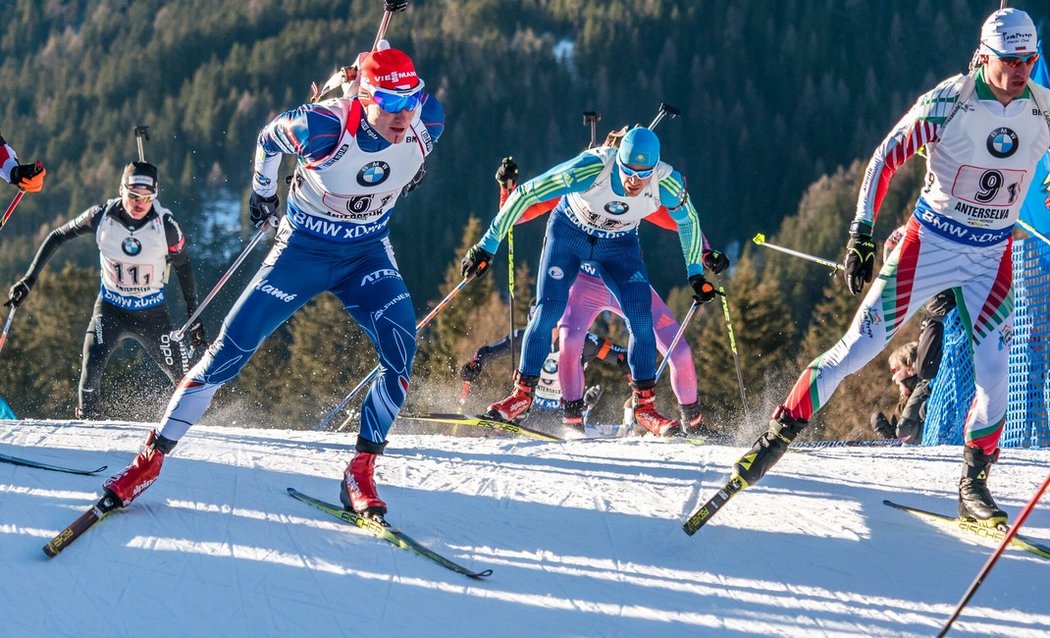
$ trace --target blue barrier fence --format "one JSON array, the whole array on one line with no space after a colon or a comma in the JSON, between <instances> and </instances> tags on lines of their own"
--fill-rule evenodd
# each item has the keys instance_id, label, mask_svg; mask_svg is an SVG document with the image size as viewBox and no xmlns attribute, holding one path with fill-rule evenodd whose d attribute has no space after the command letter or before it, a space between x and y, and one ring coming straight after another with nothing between
<instances>
[{"instance_id":1,"label":"blue barrier fence","mask_svg":"<svg viewBox=\"0 0 1050 638\"><path fill-rule=\"evenodd\" d=\"M1010 346L1008 373L1008 401L1006 425L1000 443L1001 447L1050 447L1050 418L1047 407L1050 396L1050 275L1050 246L1035 238L1015 241L1013 256L1015 307L1014 331ZM962 444L963 423L974 394L974 378L972 354L957 311L952 311L945 320L943 359L939 372L933 383L932 395L927 404L927 416L922 440L923 445Z\"/></svg>"}]
</instances>

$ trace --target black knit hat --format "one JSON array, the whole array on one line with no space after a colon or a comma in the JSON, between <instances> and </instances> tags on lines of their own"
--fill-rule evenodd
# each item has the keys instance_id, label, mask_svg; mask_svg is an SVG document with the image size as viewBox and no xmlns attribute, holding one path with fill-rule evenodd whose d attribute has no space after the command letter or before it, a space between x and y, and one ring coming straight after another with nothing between
<instances>
[{"instance_id":1,"label":"black knit hat","mask_svg":"<svg viewBox=\"0 0 1050 638\"><path fill-rule=\"evenodd\" d=\"M144 188L153 193L157 193L158 177L158 171L157 167L147 162L136 162L128 163L124 170L121 185L127 187L133 187Z\"/></svg>"}]
</instances>

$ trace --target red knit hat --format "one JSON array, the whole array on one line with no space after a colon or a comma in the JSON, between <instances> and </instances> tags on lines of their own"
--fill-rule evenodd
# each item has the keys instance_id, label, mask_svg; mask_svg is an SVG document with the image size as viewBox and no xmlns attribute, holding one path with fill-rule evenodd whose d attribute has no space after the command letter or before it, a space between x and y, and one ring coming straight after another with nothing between
<instances>
[{"instance_id":1,"label":"red knit hat","mask_svg":"<svg viewBox=\"0 0 1050 638\"><path fill-rule=\"evenodd\" d=\"M414 89L420 82L413 63L407 54L397 49L390 48L371 52L360 64L361 82L369 88L378 88L395 91L402 91Z\"/></svg>"}]
</instances>

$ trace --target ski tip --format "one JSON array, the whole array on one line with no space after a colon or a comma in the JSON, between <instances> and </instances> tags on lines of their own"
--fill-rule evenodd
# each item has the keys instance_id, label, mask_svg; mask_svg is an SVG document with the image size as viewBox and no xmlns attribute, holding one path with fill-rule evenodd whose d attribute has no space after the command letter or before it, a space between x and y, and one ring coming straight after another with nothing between
<instances>
[{"instance_id":1,"label":"ski tip","mask_svg":"<svg viewBox=\"0 0 1050 638\"><path fill-rule=\"evenodd\" d=\"M693 536L697 530L692 528L688 523L682 525L682 529L684 533L688 536Z\"/></svg>"},{"instance_id":2,"label":"ski tip","mask_svg":"<svg viewBox=\"0 0 1050 638\"><path fill-rule=\"evenodd\" d=\"M43 546L42 550L48 558L53 558L57 556L60 551L60 549L53 547L53 544L49 542L47 545Z\"/></svg>"},{"instance_id":3,"label":"ski tip","mask_svg":"<svg viewBox=\"0 0 1050 638\"><path fill-rule=\"evenodd\" d=\"M96 469L90 473L95 474L103 472L108 469L108 465L104 465Z\"/></svg>"},{"instance_id":4,"label":"ski tip","mask_svg":"<svg viewBox=\"0 0 1050 638\"><path fill-rule=\"evenodd\" d=\"M488 569L481 572L471 574L467 574L472 578L480 580L480 579L485 578L492 575L493 571L492 569Z\"/></svg>"}]
</instances>

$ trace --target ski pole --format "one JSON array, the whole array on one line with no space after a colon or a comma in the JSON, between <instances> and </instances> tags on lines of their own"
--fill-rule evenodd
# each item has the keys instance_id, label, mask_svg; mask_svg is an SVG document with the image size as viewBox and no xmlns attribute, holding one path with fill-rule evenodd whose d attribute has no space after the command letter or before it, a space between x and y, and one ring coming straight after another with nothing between
<instances>
[{"instance_id":1,"label":"ski pole","mask_svg":"<svg viewBox=\"0 0 1050 638\"><path fill-rule=\"evenodd\" d=\"M509 304L509 331L508 335L510 348L510 361L512 377L516 369L515 354L515 323L514 319L515 291L515 266L514 253L513 226L508 232L508 282Z\"/></svg>"},{"instance_id":2,"label":"ski pole","mask_svg":"<svg viewBox=\"0 0 1050 638\"><path fill-rule=\"evenodd\" d=\"M938 638L943 638L975 593L1008 545L1023 525L1036 504L1050 485L1050 473L1033 496L1020 513L1016 522L1010 527L996 550L989 558L970 585L955 609L938 634Z\"/></svg>"},{"instance_id":3,"label":"ski pole","mask_svg":"<svg viewBox=\"0 0 1050 638\"><path fill-rule=\"evenodd\" d=\"M843 265L833 261L805 253L766 242L764 233L758 233L752 240L755 244L823 265L834 270L845 270Z\"/></svg>"},{"instance_id":4,"label":"ski pole","mask_svg":"<svg viewBox=\"0 0 1050 638\"><path fill-rule=\"evenodd\" d=\"M377 365L365 378L360 381L340 403L315 426L315 430L324 429L350 402L356 394L379 374L381 366ZM450 292L416 325L416 335L436 317L439 312L453 299L458 295L470 280L478 275L466 277ZM347 425L346 421L338 427L340 431Z\"/></svg>"},{"instance_id":5,"label":"ski pole","mask_svg":"<svg viewBox=\"0 0 1050 638\"><path fill-rule=\"evenodd\" d=\"M14 196L13 200L6 210L2 218L0 218L0 229L2 229L7 222L14 210L18 205L26 192L20 189L19 192Z\"/></svg>"},{"instance_id":6,"label":"ski pole","mask_svg":"<svg viewBox=\"0 0 1050 638\"><path fill-rule=\"evenodd\" d=\"M256 233L226 272L218 281L202 302L191 315L185 324L177 330L171 333L171 338L177 342L181 342L185 335L185 333L226 283L259 241L264 237L269 227L265 226Z\"/></svg>"},{"instance_id":7,"label":"ski pole","mask_svg":"<svg viewBox=\"0 0 1050 638\"><path fill-rule=\"evenodd\" d=\"M741 365L736 344L735 333L733 329L727 297L725 293L724 288L719 281L719 291L721 294L721 300L724 318L730 342L730 347L734 362L742 404L745 421L751 423L747 400L746 397Z\"/></svg>"},{"instance_id":8,"label":"ski pole","mask_svg":"<svg viewBox=\"0 0 1050 638\"><path fill-rule=\"evenodd\" d=\"M515 268L514 245L513 227L512 225L507 234L508 246L508 282L509 304L509 331L508 335L510 348L510 355L511 377L516 370L515 343L515 323L514 319L515 303ZM500 184L499 208L502 209L511 192L516 186L516 180L507 180L506 184ZM465 403L467 394L469 390L469 381L463 387L460 399L461 406Z\"/></svg>"},{"instance_id":9,"label":"ski pole","mask_svg":"<svg viewBox=\"0 0 1050 638\"><path fill-rule=\"evenodd\" d=\"M671 357L673 351L684 334L686 328L699 306L699 303L695 298L682 321L678 330L665 351L665 355L657 371L654 379L654 383L659 380Z\"/></svg>"},{"instance_id":10,"label":"ski pole","mask_svg":"<svg viewBox=\"0 0 1050 638\"><path fill-rule=\"evenodd\" d=\"M17 307L18 306L12 305L1 334L0 335L0 350L2 350L7 338Z\"/></svg>"},{"instance_id":11,"label":"ski pole","mask_svg":"<svg viewBox=\"0 0 1050 638\"><path fill-rule=\"evenodd\" d=\"M372 49L372 51L376 51L381 40L383 40L386 32L393 12L389 9L385 9Z\"/></svg>"}]
</instances>

